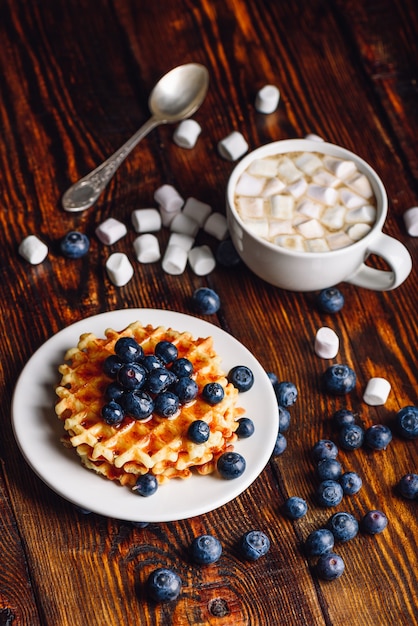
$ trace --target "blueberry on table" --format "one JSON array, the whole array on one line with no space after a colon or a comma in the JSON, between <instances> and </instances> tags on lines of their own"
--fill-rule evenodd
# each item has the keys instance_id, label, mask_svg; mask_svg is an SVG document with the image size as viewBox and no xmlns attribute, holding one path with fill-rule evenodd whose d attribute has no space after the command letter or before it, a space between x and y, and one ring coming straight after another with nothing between
<instances>
[{"instance_id":1,"label":"blueberry on table","mask_svg":"<svg viewBox=\"0 0 418 626\"><path fill-rule=\"evenodd\" d=\"M355 388L356 382L356 374L348 365L342 364L334 364L327 368L327 369L322 376L322 381L325 392L335 395L343 395L349 393Z\"/></svg>"},{"instance_id":2,"label":"blueberry on table","mask_svg":"<svg viewBox=\"0 0 418 626\"><path fill-rule=\"evenodd\" d=\"M116 342L114 348L115 353L118 357L120 361L124 363L128 363L137 362L141 361L144 355L143 349L133 337L120 337Z\"/></svg>"},{"instance_id":3,"label":"blueberry on table","mask_svg":"<svg viewBox=\"0 0 418 626\"><path fill-rule=\"evenodd\" d=\"M238 424L237 430L235 431L238 438L242 439L251 437L254 433L255 429L253 421L247 417L242 417L237 420Z\"/></svg>"},{"instance_id":4,"label":"blueberry on table","mask_svg":"<svg viewBox=\"0 0 418 626\"><path fill-rule=\"evenodd\" d=\"M347 512L338 512L331 516L327 524L327 528L331 531L336 542L346 542L354 538L358 534L359 526L357 519L351 514Z\"/></svg>"},{"instance_id":5,"label":"blueberry on table","mask_svg":"<svg viewBox=\"0 0 418 626\"><path fill-rule=\"evenodd\" d=\"M326 313L335 313L339 311L343 308L345 300L343 294L335 287L331 287L322 290L317 297L317 303L320 310Z\"/></svg>"},{"instance_id":6,"label":"blueberry on table","mask_svg":"<svg viewBox=\"0 0 418 626\"><path fill-rule=\"evenodd\" d=\"M207 383L204 387L202 391L202 397L208 404L215 405L219 403L223 400L225 393L223 388L220 383L212 382L214 383Z\"/></svg>"},{"instance_id":7,"label":"blueberry on table","mask_svg":"<svg viewBox=\"0 0 418 626\"><path fill-rule=\"evenodd\" d=\"M150 395L144 391L138 390L125 392L120 400L125 411L125 413L135 420L143 420L148 418L152 413L154 409L154 403Z\"/></svg>"},{"instance_id":8,"label":"blueberry on table","mask_svg":"<svg viewBox=\"0 0 418 626\"><path fill-rule=\"evenodd\" d=\"M278 404L281 406L286 407L293 405L297 401L298 391L296 385L292 382L285 381L281 381L274 385L274 389Z\"/></svg>"},{"instance_id":9,"label":"blueberry on table","mask_svg":"<svg viewBox=\"0 0 418 626\"><path fill-rule=\"evenodd\" d=\"M333 480L338 481L342 474L342 467L340 463L337 459L330 458L320 459L317 466L316 471L318 477L321 481L328 480Z\"/></svg>"},{"instance_id":10,"label":"blueberry on table","mask_svg":"<svg viewBox=\"0 0 418 626\"><path fill-rule=\"evenodd\" d=\"M372 535L380 533L385 529L388 523L388 520L386 516L382 511L376 510L371 510L366 513L363 517L361 521L361 529L365 532Z\"/></svg>"},{"instance_id":11,"label":"blueberry on table","mask_svg":"<svg viewBox=\"0 0 418 626\"><path fill-rule=\"evenodd\" d=\"M124 411L120 404L114 400L112 400L103 406L101 410L101 415L104 421L109 425L118 425L123 421L124 417Z\"/></svg>"},{"instance_id":12,"label":"blueberry on table","mask_svg":"<svg viewBox=\"0 0 418 626\"><path fill-rule=\"evenodd\" d=\"M338 555L334 553L330 552L319 557L316 568L317 573L320 578L327 581L334 580L338 578L343 574L345 567L343 559Z\"/></svg>"},{"instance_id":13,"label":"blueberry on table","mask_svg":"<svg viewBox=\"0 0 418 626\"><path fill-rule=\"evenodd\" d=\"M194 309L199 313L205 315L211 315L216 313L219 309L221 304L220 299L217 293L213 290L209 288L202 287L195 290L192 296L192 304Z\"/></svg>"},{"instance_id":14,"label":"blueberry on table","mask_svg":"<svg viewBox=\"0 0 418 626\"><path fill-rule=\"evenodd\" d=\"M320 528L311 532L307 538L304 545L306 554L309 556L320 556L328 553L332 551L334 547L335 539L333 533L329 530L324 528Z\"/></svg>"},{"instance_id":15,"label":"blueberry on table","mask_svg":"<svg viewBox=\"0 0 418 626\"><path fill-rule=\"evenodd\" d=\"M350 471L342 474L339 480L343 490L344 495L353 495L359 492L362 486L362 479L356 472Z\"/></svg>"},{"instance_id":16,"label":"blueberry on table","mask_svg":"<svg viewBox=\"0 0 418 626\"><path fill-rule=\"evenodd\" d=\"M336 444L331 440L325 439L321 439L315 443L312 449L312 455L315 462L318 462L323 459L328 458L336 458L338 454L338 448Z\"/></svg>"},{"instance_id":17,"label":"blueberry on table","mask_svg":"<svg viewBox=\"0 0 418 626\"><path fill-rule=\"evenodd\" d=\"M162 340L155 345L154 351L155 355L165 364L171 363L178 358L178 351L176 346L171 342L166 340Z\"/></svg>"},{"instance_id":18,"label":"blueberry on table","mask_svg":"<svg viewBox=\"0 0 418 626\"><path fill-rule=\"evenodd\" d=\"M356 424L352 424L343 427L339 434L339 443L342 448L346 450L352 450L360 448L363 444L364 438L364 432L363 428Z\"/></svg>"},{"instance_id":19,"label":"blueberry on table","mask_svg":"<svg viewBox=\"0 0 418 626\"><path fill-rule=\"evenodd\" d=\"M227 377L229 382L236 388L241 392L245 392L252 388L254 381L254 376L252 370L248 367L243 365L239 365L232 368L229 372Z\"/></svg>"},{"instance_id":20,"label":"blueberry on table","mask_svg":"<svg viewBox=\"0 0 418 626\"><path fill-rule=\"evenodd\" d=\"M215 258L219 264L225 267L234 267L240 263L241 259L231 239L227 239L220 242L217 247L215 251Z\"/></svg>"},{"instance_id":21,"label":"blueberry on table","mask_svg":"<svg viewBox=\"0 0 418 626\"><path fill-rule=\"evenodd\" d=\"M220 541L215 536L204 534L193 539L190 549L192 559L195 563L204 565L213 563L219 560L222 553L222 546Z\"/></svg>"},{"instance_id":22,"label":"blueberry on table","mask_svg":"<svg viewBox=\"0 0 418 626\"><path fill-rule=\"evenodd\" d=\"M338 482L331 480L327 480L320 483L317 490L317 499L320 506L329 507L333 507L338 505L342 500L344 494L341 486Z\"/></svg>"},{"instance_id":23,"label":"blueberry on table","mask_svg":"<svg viewBox=\"0 0 418 626\"><path fill-rule=\"evenodd\" d=\"M270 541L268 537L264 532L257 530L249 530L241 538L239 545L240 554L247 560L254 561L263 556L270 550Z\"/></svg>"},{"instance_id":24,"label":"blueberry on table","mask_svg":"<svg viewBox=\"0 0 418 626\"><path fill-rule=\"evenodd\" d=\"M147 374L146 370L138 363L129 363L121 366L117 373L117 381L124 389L129 390L137 390L141 389L144 385L146 380Z\"/></svg>"},{"instance_id":25,"label":"blueberry on table","mask_svg":"<svg viewBox=\"0 0 418 626\"><path fill-rule=\"evenodd\" d=\"M182 581L177 573L167 568L158 568L149 575L147 582L147 590L151 598L156 602L160 603L169 602L177 599L181 591L182 585Z\"/></svg>"},{"instance_id":26,"label":"blueberry on table","mask_svg":"<svg viewBox=\"0 0 418 626\"><path fill-rule=\"evenodd\" d=\"M246 468L246 462L244 458L239 453L235 452L224 452L219 458L217 462L217 467L218 471L222 478L227 480L231 480L240 477L244 472Z\"/></svg>"},{"instance_id":27,"label":"blueberry on table","mask_svg":"<svg viewBox=\"0 0 418 626\"><path fill-rule=\"evenodd\" d=\"M277 375L273 372L266 372L267 375L270 381L273 386L277 384L278 383L278 379Z\"/></svg>"},{"instance_id":28,"label":"blueberry on table","mask_svg":"<svg viewBox=\"0 0 418 626\"><path fill-rule=\"evenodd\" d=\"M303 498L296 496L290 496L285 502L283 506L283 510L285 515L290 519L296 520L301 518L305 516L308 510L307 502Z\"/></svg>"},{"instance_id":29,"label":"blueberry on table","mask_svg":"<svg viewBox=\"0 0 418 626\"><path fill-rule=\"evenodd\" d=\"M190 402L195 399L198 393L198 386L196 382L191 378L183 376L181 377L173 384L172 389L173 393L178 397L181 404L186 404Z\"/></svg>"},{"instance_id":30,"label":"blueberry on table","mask_svg":"<svg viewBox=\"0 0 418 626\"><path fill-rule=\"evenodd\" d=\"M289 429L291 417L290 412L285 408L279 405L278 404L279 420L279 432L283 433L287 431Z\"/></svg>"},{"instance_id":31,"label":"blueberry on table","mask_svg":"<svg viewBox=\"0 0 418 626\"><path fill-rule=\"evenodd\" d=\"M206 442L209 438L210 434L210 428L208 424L203 420L198 419L192 422L189 427L187 433L189 439L193 442L197 444L201 444Z\"/></svg>"},{"instance_id":32,"label":"blueberry on table","mask_svg":"<svg viewBox=\"0 0 418 626\"><path fill-rule=\"evenodd\" d=\"M158 487L158 482L156 476L150 473L146 473L138 477L136 481L135 486L131 489L139 495L144 497L148 497L152 495L157 491Z\"/></svg>"},{"instance_id":33,"label":"blueberry on table","mask_svg":"<svg viewBox=\"0 0 418 626\"><path fill-rule=\"evenodd\" d=\"M407 406L402 408L397 412L396 417L396 422L399 434L405 438L410 439L414 439L418 437L418 406Z\"/></svg>"},{"instance_id":34,"label":"blueberry on table","mask_svg":"<svg viewBox=\"0 0 418 626\"><path fill-rule=\"evenodd\" d=\"M334 412L332 416L332 420L337 429L339 429L346 425L350 425L355 423L355 417L352 411L345 409L341 409Z\"/></svg>"},{"instance_id":35,"label":"blueberry on table","mask_svg":"<svg viewBox=\"0 0 418 626\"><path fill-rule=\"evenodd\" d=\"M273 451L273 456L278 456L280 455L286 450L287 446L287 440L285 436L280 432L278 432L278 433Z\"/></svg>"},{"instance_id":36,"label":"blueberry on table","mask_svg":"<svg viewBox=\"0 0 418 626\"><path fill-rule=\"evenodd\" d=\"M68 258L76 259L86 255L89 250L90 244L89 238L83 233L76 231L71 231L64 236L60 243L60 247L62 254Z\"/></svg>"},{"instance_id":37,"label":"blueberry on table","mask_svg":"<svg viewBox=\"0 0 418 626\"><path fill-rule=\"evenodd\" d=\"M155 397L154 402L154 412L161 417L168 418L174 416L178 412L179 408L179 399L175 394L170 391L164 391Z\"/></svg>"},{"instance_id":38,"label":"blueberry on table","mask_svg":"<svg viewBox=\"0 0 418 626\"><path fill-rule=\"evenodd\" d=\"M391 441L392 439L392 433L390 429L386 426L381 424L375 424L370 427L365 431L364 438L364 443L370 448L374 450L385 450Z\"/></svg>"},{"instance_id":39,"label":"blueberry on table","mask_svg":"<svg viewBox=\"0 0 418 626\"><path fill-rule=\"evenodd\" d=\"M408 473L401 477L398 483L397 487L399 492L401 496L407 499L416 499L418 496L418 474L412 473Z\"/></svg>"}]
</instances>

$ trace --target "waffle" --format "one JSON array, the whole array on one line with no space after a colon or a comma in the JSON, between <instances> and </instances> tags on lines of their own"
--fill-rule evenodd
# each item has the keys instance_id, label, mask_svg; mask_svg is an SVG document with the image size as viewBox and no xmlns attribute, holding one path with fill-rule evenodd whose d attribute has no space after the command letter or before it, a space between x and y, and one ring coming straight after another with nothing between
<instances>
[{"instance_id":1,"label":"waffle","mask_svg":"<svg viewBox=\"0 0 418 626\"><path fill-rule=\"evenodd\" d=\"M65 355L65 363L59 366L61 380L56 389L58 400L55 407L58 418L62 420L65 433L63 441L66 446L75 448L84 466L122 485L134 486L139 475L152 472L161 484L173 478L189 478L195 469L200 474L210 474L215 470L217 460L222 453L233 449L233 444L236 440L237 419L244 413L243 409L236 406L238 391L227 379L221 368L221 360L215 351L212 337L194 339L190 333L163 327L142 326L140 322L134 322L120 332L110 329L106 330L104 339L89 333L81 334L77 347L70 348ZM194 371L193 376L199 388L199 394L193 402L183 406L174 419L163 418L153 414L149 421L141 421L125 416L121 424L115 426L106 424L101 416L101 409L105 402L104 396L106 388L110 381L103 373L103 362L114 350L115 343L121 336L132 336L142 347L145 354L152 354L157 343L163 340L168 340L176 345L179 357L185 357L193 363ZM210 435L207 443L195 444L186 436L189 426L195 419L202 419L210 425ZM208 382L219 382L225 390L224 398L219 404L211 406L200 397L201 390Z\"/></svg>"}]
</instances>

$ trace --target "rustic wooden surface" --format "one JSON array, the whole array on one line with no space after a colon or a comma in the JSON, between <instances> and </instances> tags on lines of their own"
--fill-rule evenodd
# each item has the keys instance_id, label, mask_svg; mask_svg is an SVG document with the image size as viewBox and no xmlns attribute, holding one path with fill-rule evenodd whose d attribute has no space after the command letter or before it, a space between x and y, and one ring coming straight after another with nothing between
<instances>
[{"instance_id":1,"label":"rustic wooden surface","mask_svg":"<svg viewBox=\"0 0 418 626\"><path fill-rule=\"evenodd\" d=\"M385 183L391 204L385 231L404 242L417 262L418 241L405 233L403 211L418 204L417 111L418 14L414 0L321 0L282 2L270 0L161 0L151 3L132 0L41 0L2 0L0 7L0 135L1 311L0 624L38 626L125 624L194 625L417 625L417 503L399 499L393 487L406 471L418 471L416 443L395 438L385 453L340 453L344 466L358 471L364 478L362 493L338 506L360 516L369 508L382 508L390 520L385 533L373 538L362 535L337 549L347 563L343 577L331 583L319 582L301 548L303 539L331 514L315 505L311 447L318 438L334 436L329 417L340 406L352 407L366 426L376 422L390 423L399 407L417 403L417 270L393 293L376 293L341 284L347 303L340 313L331 317L316 310L313 293L287 293L263 283L243 266L232 271L219 266L208 278L195 277L188 268L182 277L164 275L159 264L135 268L135 278L122 289L109 284L103 266L109 251L94 238L94 228L110 215L128 223L133 209L153 205L153 190L165 183L174 184L185 197L193 195L223 212L225 186L233 165L218 157L216 143L234 129L243 133L252 149L268 141L305 136L309 131L349 148L373 165ZM286 453L270 461L263 473L241 497L214 512L193 519L138 528L126 522L81 513L47 488L26 465L14 441L10 419L11 398L18 375L33 352L57 331L86 316L119 308L154 307L190 313L190 294L199 286L211 285L221 296L222 310L209 320L231 333L254 353L266 369L297 384L300 394L293 411ZM65 214L59 199L68 186L118 148L148 117L147 97L156 79L172 67L192 60L205 64L210 72L210 93L196 116L204 131L192 152L174 146L170 125L153 131L129 157L95 207L82 214ZM339 359L353 366L359 378L356 390L343 400L323 396L318 382L325 363L313 354L313 336L321 325L331 325L342 339ZM143 584L150 570L161 565L177 568L185 584L179 601L158 607L147 600ZM187 545L200 532L213 532L223 540L224 553L218 564L200 569L187 560ZM267 531L273 543L269 555L255 563L242 563L234 547L239 536L252 526ZM56 242L70 229L84 230L93 240L88 257L71 263L59 255ZM46 262L31 267L16 253L19 242L33 232L51 246ZM388 377L393 388L385 407L367 407L362 401L362 390L370 376ZM279 109L273 115L258 115L253 106L256 91L266 83L278 84L282 94ZM282 517L279 507L289 495L302 495L309 503L309 515L296 523ZM131 254L132 228L127 237L112 248Z\"/></svg>"}]
</instances>

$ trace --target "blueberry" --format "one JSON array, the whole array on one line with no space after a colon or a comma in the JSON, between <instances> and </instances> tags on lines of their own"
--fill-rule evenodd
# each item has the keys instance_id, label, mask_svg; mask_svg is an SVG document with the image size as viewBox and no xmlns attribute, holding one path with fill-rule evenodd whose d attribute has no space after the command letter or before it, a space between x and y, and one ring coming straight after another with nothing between
<instances>
[{"instance_id":1,"label":"blueberry","mask_svg":"<svg viewBox=\"0 0 418 626\"><path fill-rule=\"evenodd\" d=\"M182 376L176 381L172 387L172 391L177 395L181 404L186 404L190 402L195 399L198 393L198 386L196 382L192 379L186 376Z\"/></svg>"},{"instance_id":2,"label":"blueberry","mask_svg":"<svg viewBox=\"0 0 418 626\"><path fill-rule=\"evenodd\" d=\"M169 341L163 340L156 344L154 351L155 355L165 364L172 363L178 356L178 351L176 345Z\"/></svg>"},{"instance_id":3,"label":"blueberry","mask_svg":"<svg viewBox=\"0 0 418 626\"><path fill-rule=\"evenodd\" d=\"M119 370L123 364L115 354L111 354L105 359L103 363L103 370L104 374L110 378L115 379Z\"/></svg>"},{"instance_id":4,"label":"blueberry","mask_svg":"<svg viewBox=\"0 0 418 626\"><path fill-rule=\"evenodd\" d=\"M173 373L178 377L190 377L193 373L194 370L192 362L188 359L183 357L182 358L178 358L173 361L170 368Z\"/></svg>"},{"instance_id":5,"label":"blueberry","mask_svg":"<svg viewBox=\"0 0 418 626\"><path fill-rule=\"evenodd\" d=\"M318 462L323 459L328 458L336 458L338 454L338 448L334 442L327 439L323 439L316 442L313 447L312 451L312 455L315 462Z\"/></svg>"},{"instance_id":6,"label":"blueberry","mask_svg":"<svg viewBox=\"0 0 418 626\"><path fill-rule=\"evenodd\" d=\"M317 467L317 475L321 481L328 480L333 480L338 481L342 474L342 467L340 463L337 459L330 458L326 458L319 461Z\"/></svg>"},{"instance_id":7,"label":"blueberry","mask_svg":"<svg viewBox=\"0 0 418 626\"><path fill-rule=\"evenodd\" d=\"M253 421L250 418L244 417L238 419L238 427L236 431L235 431L238 438L242 439L251 437L253 434L255 429Z\"/></svg>"},{"instance_id":8,"label":"blueberry","mask_svg":"<svg viewBox=\"0 0 418 626\"><path fill-rule=\"evenodd\" d=\"M401 477L398 483L397 487L399 492L402 497L409 499L416 499L418 496L418 474L413 473L409 473Z\"/></svg>"},{"instance_id":9,"label":"blueberry","mask_svg":"<svg viewBox=\"0 0 418 626\"><path fill-rule=\"evenodd\" d=\"M247 560L254 561L263 556L270 550L270 541L268 537L264 532L257 530L250 530L243 535L239 543L239 549L242 556Z\"/></svg>"},{"instance_id":10,"label":"blueberry","mask_svg":"<svg viewBox=\"0 0 418 626\"><path fill-rule=\"evenodd\" d=\"M370 448L377 450L385 450L391 441L392 439L392 433L390 429L386 426L381 424L375 424L370 427L365 431L364 438L364 443Z\"/></svg>"},{"instance_id":11,"label":"blueberry","mask_svg":"<svg viewBox=\"0 0 418 626\"><path fill-rule=\"evenodd\" d=\"M215 258L219 264L225 267L234 267L239 264L241 260L239 255L235 248L231 239L227 239L220 242L217 247L215 251Z\"/></svg>"},{"instance_id":12,"label":"blueberry","mask_svg":"<svg viewBox=\"0 0 418 626\"><path fill-rule=\"evenodd\" d=\"M115 401L116 400L112 400L103 406L101 410L101 415L104 421L109 425L116 425L122 422L124 417L124 413L123 409L120 404Z\"/></svg>"},{"instance_id":13,"label":"blueberry","mask_svg":"<svg viewBox=\"0 0 418 626\"><path fill-rule=\"evenodd\" d=\"M172 570L165 568L159 568L153 571L149 576L147 582L147 589L150 596L155 602L168 602L177 599L181 591L182 583L178 574Z\"/></svg>"},{"instance_id":14,"label":"blueberry","mask_svg":"<svg viewBox=\"0 0 418 626\"><path fill-rule=\"evenodd\" d=\"M339 434L339 442L341 447L346 450L352 450L360 448L363 444L364 438L364 430L360 426L355 424L351 424L343 427Z\"/></svg>"},{"instance_id":15,"label":"blueberry","mask_svg":"<svg viewBox=\"0 0 418 626\"><path fill-rule=\"evenodd\" d=\"M156 396L154 403L154 412L161 417L168 418L174 416L178 412L179 408L179 399L173 392L169 391L165 391Z\"/></svg>"},{"instance_id":16,"label":"blueberry","mask_svg":"<svg viewBox=\"0 0 418 626\"><path fill-rule=\"evenodd\" d=\"M188 438L192 441L197 444L205 443L209 439L210 433L210 427L205 421L201 420L194 420L190 425L188 429Z\"/></svg>"},{"instance_id":17,"label":"blueberry","mask_svg":"<svg viewBox=\"0 0 418 626\"><path fill-rule=\"evenodd\" d=\"M267 376L268 377L270 381L273 386L277 384L278 383L278 379L277 375L273 372L266 372Z\"/></svg>"},{"instance_id":18,"label":"blueberry","mask_svg":"<svg viewBox=\"0 0 418 626\"><path fill-rule=\"evenodd\" d=\"M359 527L357 519L351 514L347 512L339 512L332 515L327 524L327 528L333 533L335 541L340 542L345 542L351 540L357 535Z\"/></svg>"},{"instance_id":19,"label":"blueberry","mask_svg":"<svg viewBox=\"0 0 418 626\"><path fill-rule=\"evenodd\" d=\"M120 337L116 342L114 348L115 353L123 363L128 363L137 362L141 361L144 355L143 349L133 337Z\"/></svg>"},{"instance_id":20,"label":"blueberry","mask_svg":"<svg viewBox=\"0 0 418 626\"><path fill-rule=\"evenodd\" d=\"M343 473L339 480L342 487L344 495L353 495L359 492L362 486L362 480L360 476L354 471Z\"/></svg>"},{"instance_id":21,"label":"blueberry","mask_svg":"<svg viewBox=\"0 0 418 626\"><path fill-rule=\"evenodd\" d=\"M152 371L153 369L157 369L163 367L164 367L164 365L162 361L156 356L154 355L155 354L145 355L141 362L141 364L148 373Z\"/></svg>"},{"instance_id":22,"label":"blueberry","mask_svg":"<svg viewBox=\"0 0 418 626\"><path fill-rule=\"evenodd\" d=\"M293 382L282 381L274 385L274 390L276 395L277 401L280 406L287 407L293 405L296 401L298 394L297 388Z\"/></svg>"},{"instance_id":23,"label":"blueberry","mask_svg":"<svg viewBox=\"0 0 418 626\"><path fill-rule=\"evenodd\" d=\"M137 390L125 392L121 399L121 402L126 414L134 419L143 420L149 417L152 413L154 409L154 403L150 395L143 391Z\"/></svg>"},{"instance_id":24,"label":"blueberry","mask_svg":"<svg viewBox=\"0 0 418 626\"><path fill-rule=\"evenodd\" d=\"M136 363L128 363L130 364L125 364L118 370L117 375L117 381L124 389L129 390L137 390L141 389L144 385L146 380L147 372L140 364Z\"/></svg>"},{"instance_id":25,"label":"blueberry","mask_svg":"<svg viewBox=\"0 0 418 626\"><path fill-rule=\"evenodd\" d=\"M380 533L385 529L388 523L388 520L386 516L382 511L376 510L371 510L366 513L363 517L361 521L361 527L363 531L367 533L372 535Z\"/></svg>"},{"instance_id":26,"label":"blueberry","mask_svg":"<svg viewBox=\"0 0 418 626\"><path fill-rule=\"evenodd\" d=\"M222 478L229 480L237 478L241 476L244 472L246 468L246 461L239 453L235 452L224 452L219 458L217 462L217 467L218 471Z\"/></svg>"},{"instance_id":27,"label":"blueberry","mask_svg":"<svg viewBox=\"0 0 418 626\"><path fill-rule=\"evenodd\" d=\"M176 382L176 378L175 374L168 369L163 367L153 369L148 373L145 387L148 392L152 394L158 394L166 390L171 385Z\"/></svg>"},{"instance_id":28,"label":"blueberry","mask_svg":"<svg viewBox=\"0 0 418 626\"><path fill-rule=\"evenodd\" d=\"M320 528L311 532L307 538L305 542L305 550L308 556L320 556L328 553L332 551L334 546L335 539L333 533L329 530L324 528Z\"/></svg>"},{"instance_id":29,"label":"blueberry","mask_svg":"<svg viewBox=\"0 0 418 626\"><path fill-rule=\"evenodd\" d=\"M233 384L240 392L245 392L249 390L253 386L254 382L254 376L252 370L248 367L243 365L239 365L232 368L229 372L227 377L229 382Z\"/></svg>"},{"instance_id":30,"label":"blueberry","mask_svg":"<svg viewBox=\"0 0 418 626\"><path fill-rule=\"evenodd\" d=\"M122 397L124 393L124 389L115 381L112 381L107 387L105 391L105 395L106 399L110 400L114 400L118 402L119 402Z\"/></svg>"},{"instance_id":31,"label":"blueberry","mask_svg":"<svg viewBox=\"0 0 418 626\"><path fill-rule=\"evenodd\" d=\"M90 242L87 236L83 233L75 231L71 231L64 236L60 243L60 247L62 254L68 258L76 259L86 255L89 250Z\"/></svg>"},{"instance_id":32,"label":"blueberry","mask_svg":"<svg viewBox=\"0 0 418 626\"><path fill-rule=\"evenodd\" d=\"M338 505L342 501L343 495L343 491L341 486L338 482L331 480L325 480L320 483L317 490L317 499L320 506L328 507L332 507Z\"/></svg>"},{"instance_id":33,"label":"blueberry","mask_svg":"<svg viewBox=\"0 0 418 626\"><path fill-rule=\"evenodd\" d=\"M148 497L152 495L157 491L158 487L158 482L156 476L150 473L146 473L138 477L136 481L135 485L132 490L138 494L144 497Z\"/></svg>"},{"instance_id":34,"label":"blueberry","mask_svg":"<svg viewBox=\"0 0 418 626\"><path fill-rule=\"evenodd\" d=\"M338 578L343 574L345 567L343 559L338 555L334 553L330 552L319 557L316 568L317 573L320 578L324 580L334 580Z\"/></svg>"},{"instance_id":35,"label":"blueberry","mask_svg":"<svg viewBox=\"0 0 418 626\"><path fill-rule=\"evenodd\" d=\"M297 496L290 496L285 502L283 506L283 510L285 515L289 518L294 520L299 519L306 515L308 508L306 501L302 498Z\"/></svg>"},{"instance_id":36,"label":"blueberry","mask_svg":"<svg viewBox=\"0 0 418 626\"><path fill-rule=\"evenodd\" d=\"M327 368L322 377L322 381L325 392L335 395L343 395L349 393L354 389L356 382L356 374L349 366L342 364L334 364Z\"/></svg>"},{"instance_id":37,"label":"blueberry","mask_svg":"<svg viewBox=\"0 0 418 626\"><path fill-rule=\"evenodd\" d=\"M335 412L332 417L333 422L335 426L339 429L344 426L349 425L355 423L355 417L351 410L345 409L340 409Z\"/></svg>"},{"instance_id":38,"label":"blueberry","mask_svg":"<svg viewBox=\"0 0 418 626\"><path fill-rule=\"evenodd\" d=\"M207 383L204 387L202 391L202 398L208 403L212 405L216 405L223 400L225 392L221 384L214 382L212 383Z\"/></svg>"},{"instance_id":39,"label":"blueberry","mask_svg":"<svg viewBox=\"0 0 418 626\"><path fill-rule=\"evenodd\" d=\"M418 437L418 406L405 406L398 411L396 415L396 424L400 435L408 439L414 439Z\"/></svg>"},{"instance_id":40,"label":"blueberry","mask_svg":"<svg viewBox=\"0 0 418 626\"><path fill-rule=\"evenodd\" d=\"M274 456L278 456L282 454L285 450L287 447L287 440L285 436L281 433L279 432L277 436L275 445L273 450L273 454Z\"/></svg>"},{"instance_id":41,"label":"blueberry","mask_svg":"<svg viewBox=\"0 0 418 626\"><path fill-rule=\"evenodd\" d=\"M220 541L215 536L204 534L193 539L190 549L193 562L204 565L213 563L219 560L222 553L222 546Z\"/></svg>"},{"instance_id":42,"label":"blueberry","mask_svg":"<svg viewBox=\"0 0 418 626\"><path fill-rule=\"evenodd\" d=\"M279 405L278 404L279 418L279 432L283 433L287 431L290 425L290 418L291 420L290 412L285 408Z\"/></svg>"},{"instance_id":43,"label":"blueberry","mask_svg":"<svg viewBox=\"0 0 418 626\"><path fill-rule=\"evenodd\" d=\"M343 308L344 304L344 297L342 293L335 287L331 287L322 290L317 297L317 303L320 310L326 313L335 313L339 311Z\"/></svg>"},{"instance_id":44,"label":"blueberry","mask_svg":"<svg viewBox=\"0 0 418 626\"><path fill-rule=\"evenodd\" d=\"M202 287L195 290L192 296L192 304L194 309L199 313L205 315L211 315L216 313L219 309L221 304L220 299L217 293L213 290L209 288Z\"/></svg>"}]
</instances>

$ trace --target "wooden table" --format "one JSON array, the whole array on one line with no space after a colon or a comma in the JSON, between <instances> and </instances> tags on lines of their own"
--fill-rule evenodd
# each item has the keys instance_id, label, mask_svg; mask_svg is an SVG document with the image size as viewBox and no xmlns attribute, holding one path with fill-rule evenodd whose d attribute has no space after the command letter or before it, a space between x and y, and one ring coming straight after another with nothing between
<instances>
[{"instance_id":1,"label":"wooden table","mask_svg":"<svg viewBox=\"0 0 418 626\"><path fill-rule=\"evenodd\" d=\"M315 0L292 2L237 0L162 0L152 3L133 1L2 0L0 11L1 340L1 375L0 624L42 626L125 624L198 625L410 625L418 623L416 503L399 498L394 487L404 473L418 470L416 441L405 441L396 434L386 452L339 452L344 467L361 473L364 483L361 493L331 510L318 507L313 496L316 482L310 448L320 438L336 438L330 417L342 405L354 410L365 427L375 423L391 424L398 408L417 403L417 270L394 292L380 293L340 284L346 303L337 315L320 313L313 293L286 292L263 282L242 265L231 270L220 265L207 277L198 277L188 268L180 277L162 273L161 264L135 265L135 276L124 288L111 285L103 268L110 251L124 251L133 259L131 211L153 205L154 190L166 183L224 213L225 186L234 165L218 156L217 143L235 129L243 134L251 150L270 141L315 134L356 152L377 170L387 189L391 207L384 231L402 241L417 261L417 241L406 233L402 214L417 203L417 47L418 13L413 0ZM286 452L271 460L248 490L229 504L197 518L140 527L96 514L84 515L46 486L25 463L13 435L10 417L13 389L22 369L33 353L58 331L88 316L121 308L148 307L190 313L190 295L201 285L215 289L223 302L219 315L202 317L227 331L249 348L266 370L298 385L299 397L293 408ZM203 131L193 151L175 146L172 125L154 130L128 158L94 208L76 215L63 212L59 199L70 184L103 161L149 117L147 98L156 79L176 65L194 61L204 64L210 72L210 92L195 117ZM385 511L390 522L386 530L376 538L361 534L336 548L347 564L343 577L333 582L320 582L302 548L304 539L336 510L348 510L359 518L373 507ZM346 397L330 397L321 392L319 376L329 363L315 356L312 343L318 327L330 325L341 338L339 360L353 366L358 378L356 389ZM177 569L184 583L179 601L159 606L148 601L143 585L151 570L161 565ZM193 537L206 531L220 537L225 552L218 563L204 568L193 565L186 553ZM237 554L236 541L249 528L263 529L273 543L267 556L251 564ZM58 241L73 228L87 233L92 243L88 256L71 263L59 254ZM45 262L31 266L16 252L21 239L35 233L51 249ZM94 236L96 226L110 216L129 225L128 235L109 249ZM369 407L361 399L366 384L373 375L389 379L392 389L385 406ZM278 110L269 116L255 112L256 92L266 83L277 84L282 95ZM295 523L283 517L280 505L292 494L307 499L309 514ZM169 232L158 234L164 246ZM203 238L214 250L216 241Z\"/></svg>"}]
</instances>

